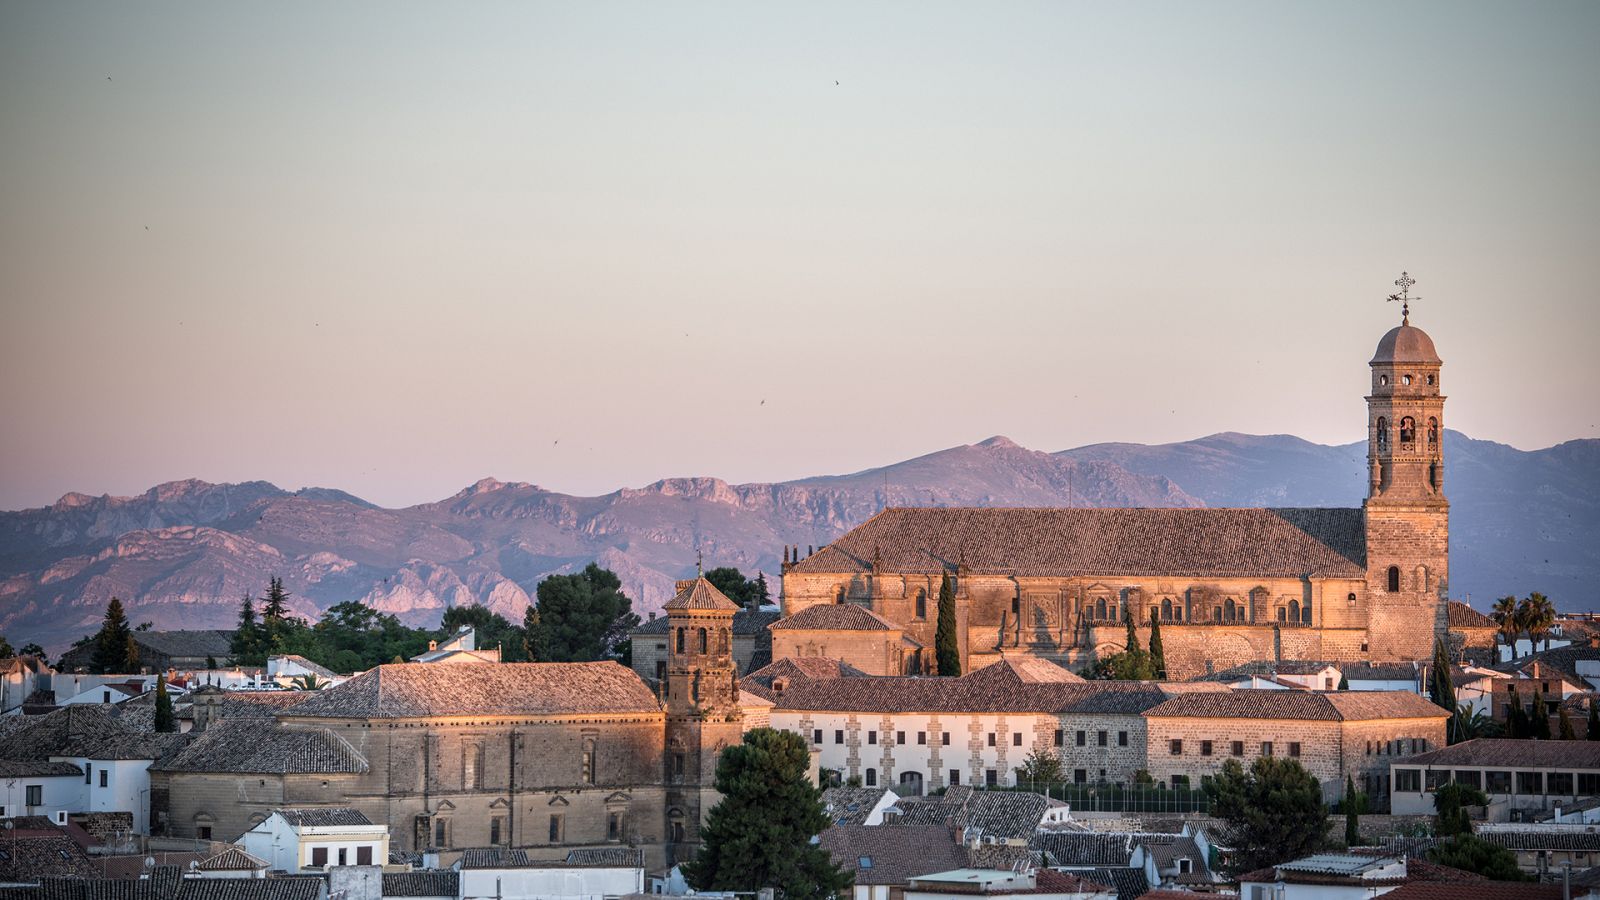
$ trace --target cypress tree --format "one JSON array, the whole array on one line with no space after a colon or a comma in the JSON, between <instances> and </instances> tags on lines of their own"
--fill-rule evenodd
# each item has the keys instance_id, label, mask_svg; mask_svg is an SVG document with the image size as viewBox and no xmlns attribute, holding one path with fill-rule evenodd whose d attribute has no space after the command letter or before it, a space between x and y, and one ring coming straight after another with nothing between
<instances>
[{"instance_id":1,"label":"cypress tree","mask_svg":"<svg viewBox=\"0 0 1600 900\"><path fill-rule=\"evenodd\" d=\"M98 674L130 672L128 655L132 642L131 631L120 599L114 596L108 604L101 628L95 637L95 648L91 662L91 669Z\"/></svg>"},{"instance_id":2,"label":"cypress tree","mask_svg":"<svg viewBox=\"0 0 1600 900\"><path fill-rule=\"evenodd\" d=\"M945 572L942 577L938 599L936 634L936 664L938 674L944 676L959 676L961 672L961 663L957 636L956 609L954 589L949 573Z\"/></svg>"},{"instance_id":3,"label":"cypress tree","mask_svg":"<svg viewBox=\"0 0 1600 900\"><path fill-rule=\"evenodd\" d=\"M1532 706L1532 720L1529 724L1528 736L1538 740L1550 740L1552 736L1550 730L1548 710L1543 695L1543 691L1536 691Z\"/></svg>"},{"instance_id":4,"label":"cypress tree","mask_svg":"<svg viewBox=\"0 0 1600 900\"><path fill-rule=\"evenodd\" d=\"M526 661L535 662L544 661L545 652L543 630L539 612L535 604L529 604L524 613L522 647Z\"/></svg>"},{"instance_id":5,"label":"cypress tree","mask_svg":"<svg viewBox=\"0 0 1600 900\"><path fill-rule=\"evenodd\" d=\"M286 600L290 595L284 590L282 579L277 576L271 576L269 580L269 588L264 600L262 612L262 619L269 626L286 618L287 612Z\"/></svg>"},{"instance_id":6,"label":"cypress tree","mask_svg":"<svg viewBox=\"0 0 1600 900\"><path fill-rule=\"evenodd\" d=\"M1567 710L1564 706L1559 709L1559 738L1562 740L1576 740L1575 730L1568 714Z\"/></svg>"},{"instance_id":7,"label":"cypress tree","mask_svg":"<svg viewBox=\"0 0 1600 900\"><path fill-rule=\"evenodd\" d=\"M1336 689L1342 691L1346 691L1350 690L1348 679L1341 671L1341 677Z\"/></svg>"},{"instance_id":8,"label":"cypress tree","mask_svg":"<svg viewBox=\"0 0 1600 900\"><path fill-rule=\"evenodd\" d=\"M1136 651L1140 649L1138 645L1136 631L1130 605L1124 609L1124 616L1126 628L1126 644L1125 649L1128 651Z\"/></svg>"},{"instance_id":9,"label":"cypress tree","mask_svg":"<svg viewBox=\"0 0 1600 900\"><path fill-rule=\"evenodd\" d=\"M1455 743L1460 740L1454 714L1457 709L1455 693L1448 660L1442 640L1436 638L1429 690L1430 701L1453 714L1447 722L1447 743Z\"/></svg>"},{"instance_id":10,"label":"cypress tree","mask_svg":"<svg viewBox=\"0 0 1600 900\"><path fill-rule=\"evenodd\" d=\"M1586 726L1586 739L1592 741L1600 741L1600 701L1591 696L1588 702L1588 714Z\"/></svg>"},{"instance_id":11,"label":"cypress tree","mask_svg":"<svg viewBox=\"0 0 1600 900\"><path fill-rule=\"evenodd\" d=\"M757 604L764 605L770 603L770 593L768 584L764 576L764 572L758 571L758 576L755 582L755 587L754 591Z\"/></svg>"},{"instance_id":12,"label":"cypress tree","mask_svg":"<svg viewBox=\"0 0 1600 900\"><path fill-rule=\"evenodd\" d=\"M1506 727L1507 737L1513 739L1521 739L1529 737L1527 718L1522 706L1516 685L1509 686L1509 700Z\"/></svg>"},{"instance_id":13,"label":"cypress tree","mask_svg":"<svg viewBox=\"0 0 1600 900\"><path fill-rule=\"evenodd\" d=\"M1347 784L1343 804L1346 819L1345 828L1345 841L1348 848L1360 844L1358 803L1352 776L1347 775Z\"/></svg>"},{"instance_id":14,"label":"cypress tree","mask_svg":"<svg viewBox=\"0 0 1600 900\"><path fill-rule=\"evenodd\" d=\"M154 719L154 731L161 733L172 733L176 731L176 725L173 706L167 687L166 680L164 674L159 676L156 688Z\"/></svg>"},{"instance_id":15,"label":"cypress tree","mask_svg":"<svg viewBox=\"0 0 1600 900\"><path fill-rule=\"evenodd\" d=\"M1149 642L1150 663L1154 679L1165 680L1167 676L1164 661L1164 650L1158 617L1152 611L1151 620L1151 632Z\"/></svg>"}]
</instances>

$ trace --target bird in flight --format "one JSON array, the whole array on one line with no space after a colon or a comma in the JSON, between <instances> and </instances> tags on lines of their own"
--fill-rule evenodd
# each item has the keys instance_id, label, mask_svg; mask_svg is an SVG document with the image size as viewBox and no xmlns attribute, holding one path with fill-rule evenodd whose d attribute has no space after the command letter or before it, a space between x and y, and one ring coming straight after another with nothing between
<instances>
[{"instance_id":1,"label":"bird in flight","mask_svg":"<svg viewBox=\"0 0 1600 900\"><path fill-rule=\"evenodd\" d=\"M761 399L759 406L760 405L764 406L765 402L765 399Z\"/></svg>"},{"instance_id":2,"label":"bird in flight","mask_svg":"<svg viewBox=\"0 0 1600 900\"><path fill-rule=\"evenodd\" d=\"M840 84L840 83L837 79L835 82L836 86Z\"/></svg>"}]
</instances>

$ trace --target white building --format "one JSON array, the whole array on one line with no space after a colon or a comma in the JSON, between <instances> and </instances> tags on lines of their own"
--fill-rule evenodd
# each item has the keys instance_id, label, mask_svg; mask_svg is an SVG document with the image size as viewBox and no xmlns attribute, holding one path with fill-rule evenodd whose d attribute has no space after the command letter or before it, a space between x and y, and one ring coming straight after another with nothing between
<instances>
[{"instance_id":1,"label":"white building","mask_svg":"<svg viewBox=\"0 0 1600 900\"><path fill-rule=\"evenodd\" d=\"M1490 822L1501 822L1516 818L1535 818L1534 813L1552 812L1556 806L1568 807L1600 795L1600 741L1541 741L1481 738L1408 757L1390 767L1391 811L1397 815L1430 815L1435 812L1433 792L1439 785L1457 781L1485 791L1490 802L1487 812Z\"/></svg>"},{"instance_id":2,"label":"white building","mask_svg":"<svg viewBox=\"0 0 1600 900\"><path fill-rule=\"evenodd\" d=\"M239 841L251 855L267 861L272 869L292 873L324 870L334 866L357 865L382 865L388 860L389 838L387 826L373 823L360 811L346 807L321 808L277 808L263 821L245 833Z\"/></svg>"},{"instance_id":3,"label":"white building","mask_svg":"<svg viewBox=\"0 0 1600 900\"><path fill-rule=\"evenodd\" d=\"M1367 900L1400 887L1408 878L1405 858L1383 858L1336 854L1319 854L1240 876L1240 900Z\"/></svg>"},{"instance_id":4,"label":"white building","mask_svg":"<svg viewBox=\"0 0 1600 900\"><path fill-rule=\"evenodd\" d=\"M348 680L349 676L342 676L306 658L296 655L270 656L267 661L266 681L281 688L292 689L298 687L308 679L312 679L320 687L330 687Z\"/></svg>"},{"instance_id":5,"label":"white building","mask_svg":"<svg viewBox=\"0 0 1600 900\"><path fill-rule=\"evenodd\" d=\"M1115 900L1116 893L1109 887L1088 881L1067 873L1046 869L1031 869L1023 871L966 868L912 877L903 891L904 900L951 900L956 897L977 896L991 898L1026 897L1030 900Z\"/></svg>"},{"instance_id":6,"label":"white building","mask_svg":"<svg viewBox=\"0 0 1600 900\"><path fill-rule=\"evenodd\" d=\"M490 849L466 851L454 867L460 874L460 900L516 900L520 898L562 900L593 900L645 892L645 878L642 851L634 848L573 849L564 860L532 860L523 850Z\"/></svg>"},{"instance_id":7,"label":"white building","mask_svg":"<svg viewBox=\"0 0 1600 900\"><path fill-rule=\"evenodd\" d=\"M65 824L67 815L78 810L83 771L72 763L0 760L0 819L24 816L44 816L59 824Z\"/></svg>"},{"instance_id":8,"label":"white building","mask_svg":"<svg viewBox=\"0 0 1600 900\"><path fill-rule=\"evenodd\" d=\"M501 647L477 649L475 630L470 626L462 626L458 632L443 642L430 641L428 651L412 658L412 662L430 663L441 662L496 663L501 662Z\"/></svg>"},{"instance_id":9,"label":"white building","mask_svg":"<svg viewBox=\"0 0 1600 900\"><path fill-rule=\"evenodd\" d=\"M148 770L153 761L176 748L179 737L175 734L140 733L108 736L82 743L64 755L52 755L51 760L73 764L81 771L81 778L71 812L130 812L133 817L133 831L142 834L149 834L150 781Z\"/></svg>"},{"instance_id":10,"label":"white building","mask_svg":"<svg viewBox=\"0 0 1600 900\"><path fill-rule=\"evenodd\" d=\"M51 670L45 666L42 658L34 656L20 656L0 660L0 715L15 714L20 712L23 701L38 688L47 686Z\"/></svg>"}]
</instances>

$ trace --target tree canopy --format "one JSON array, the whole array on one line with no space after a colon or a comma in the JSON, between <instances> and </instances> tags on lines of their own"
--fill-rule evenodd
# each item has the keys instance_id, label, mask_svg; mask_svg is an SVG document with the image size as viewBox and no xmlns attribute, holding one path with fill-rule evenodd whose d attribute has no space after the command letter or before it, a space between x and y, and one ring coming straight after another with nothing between
<instances>
[{"instance_id":1,"label":"tree canopy","mask_svg":"<svg viewBox=\"0 0 1600 900\"><path fill-rule=\"evenodd\" d=\"M957 632L956 603L952 580L947 572L942 575L937 604L937 615L935 643L937 675L945 676L959 676L962 671Z\"/></svg>"},{"instance_id":2,"label":"tree canopy","mask_svg":"<svg viewBox=\"0 0 1600 900\"><path fill-rule=\"evenodd\" d=\"M749 608L767 603L769 599L767 586L763 574L759 572L756 580L747 579L739 569L732 567L718 567L705 572L703 577L732 601L742 607Z\"/></svg>"},{"instance_id":3,"label":"tree canopy","mask_svg":"<svg viewBox=\"0 0 1600 900\"><path fill-rule=\"evenodd\" d=\"M1294 759L1279 757L1258 757L1247 770L1235 759L1228 759L1218 774L1204 781L1203 787L1211 803L1211 814L1227 824L1232 845L1237 848L1233 872L1245 872L1313 854L1323 846L1330 825L1319 782Z\"/></svg>"},{"instance_id":4,"label":"tree canopy","mask_svg":"<svg viewBox=\"0 0 1600 900\"><path fill-rule=\"evenodd\" d=\"M752 891L771 886L786 900L825 900L849 886L852 877L835 864L826 850L811 840L830 825L821 801L821 791L808 780L809 751L805 741L794 733L759 727L744 734L742 743L724 749L716 769L715 786L723 798L708 814L697 856L683 867L683 875L700 891Z\"/></svg>"},{"instance_id":5,"label":"tree canopy","mask_svg":"<svg viewBox=\"0 0 1600 900\"><path fill-rule=\"evenodd\" d=\"M94 650L91 660L91 671L97 674L136 672L138 664L138 653L132 638L132 633L120 598L113 596L107 606L101 628L93 638Z\"/></svg>"},{"instance_id":6,"label":"tree canopy","mask_svg":"<svg viewBox=\"0 0 1600 900\"><path fill-rule=\"evenodd\" d=\"M620 579L609 570L591 563L579 574L550 576L538 585L536 590L545 661L562 662L594 661L609 658L614 648L626 638L628 632L640 624L639 617L631 611L631 601L621 589Z\"/></svg>"},{"instance_id":7,"label":"tree canopy","mask_svg":"<svg viewBox=\"0 0 1600 900\"><path fill-rule=\"evenodd\" d=\"M154 711L154 731L160 733L175 733L177 729L173 705L164 675L159 675L157 682Z\"/></svg>"}]
</instances>

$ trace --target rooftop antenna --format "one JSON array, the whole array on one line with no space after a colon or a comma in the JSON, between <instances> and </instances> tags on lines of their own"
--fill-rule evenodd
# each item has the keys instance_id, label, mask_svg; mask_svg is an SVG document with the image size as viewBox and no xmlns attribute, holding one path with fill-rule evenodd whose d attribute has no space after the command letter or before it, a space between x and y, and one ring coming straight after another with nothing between
<instances>
[{"instance_id":1,"label":"rooftop antenna","mask_svg":"<svg viewBox=\"0 0 1600 900\"><path fill-rule=\"evenodd\" d=\"M1421 297L1413 298L1409 297L1409 288L1416 283L1416 280L1409 276L1408 272L1403 271L1401 277L1393 283L1400 288L1399 292L1392 294L1387 297L1388 302L1402 302L1403 325L1409 325L1409 299L1422 299Z\"/></svg>"},{"instance_id":2,"label":"rooftop antenna","mask_svg":"<svg viewBox=\"0 0 1600 900\"><path fill-rule=\"evenodd\" d=\"M697 577L703 577L703 552L697 548Z\"/></svg>"}]
</instances>

